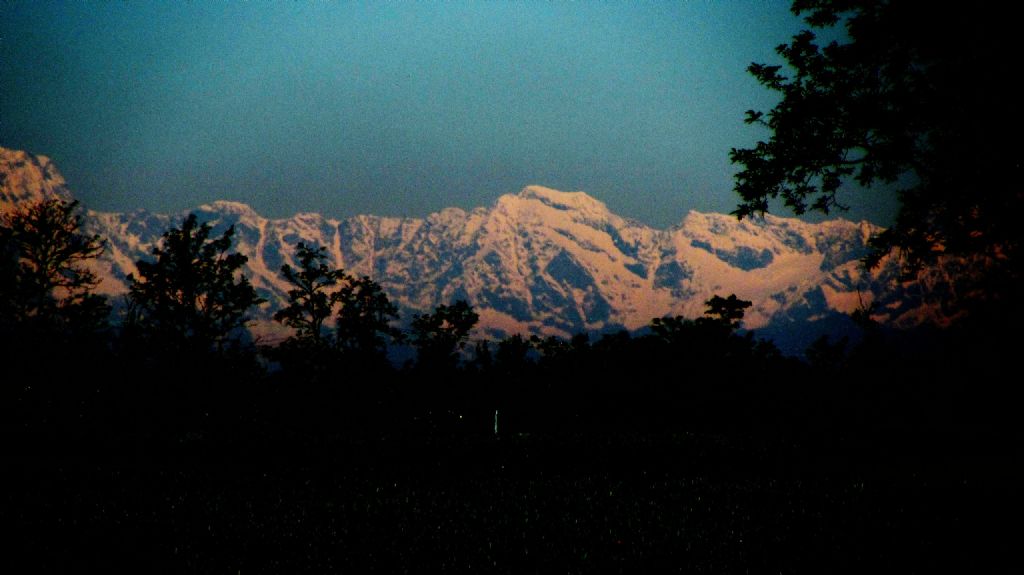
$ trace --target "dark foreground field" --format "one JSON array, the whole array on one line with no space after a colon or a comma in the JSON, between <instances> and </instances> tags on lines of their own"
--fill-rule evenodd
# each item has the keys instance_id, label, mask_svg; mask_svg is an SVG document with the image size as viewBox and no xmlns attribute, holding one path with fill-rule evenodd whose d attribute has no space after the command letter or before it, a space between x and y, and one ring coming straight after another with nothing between
<instances>
[{"instance_id":1,"label":"dark foreground field","mask_svg":"<svg viewBox=\"0 0 1024 575\"><path fill-rule=\"evenodd\" d=\"M361 573L496 572L500 573L673 572L697 573L972 572L1012 572L1018 543L1019 475L1011 470L1015 455L962 446L949 455L918 453L902 447L870 452L832 453L711 436L681 434L589 437L490 436L307 443L302 449L205 449L200 442L177 449L109 455L20 456L7 461L7 475L16 481L4 497L4 522L15 531L6 537L4 559L19 569L4 572L73 572L290 573Z\"/></svg>"}]
</instances>

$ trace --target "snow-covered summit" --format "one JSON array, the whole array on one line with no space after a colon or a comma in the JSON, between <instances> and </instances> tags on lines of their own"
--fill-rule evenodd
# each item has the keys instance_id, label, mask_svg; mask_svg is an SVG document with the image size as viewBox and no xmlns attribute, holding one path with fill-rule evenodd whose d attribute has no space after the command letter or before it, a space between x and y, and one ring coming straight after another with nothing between
<instances>
[{"instance_id":1,"label":"snow-covered summit","mask_svg":"<svg viewBox=\"0 0 1024 575\"><path fill-rule=\"evenodd\" d=\"M22 203L54 198L70 200L71 196L63 177L48 157L0 147L0 213L7 212Z\"/></svg>"},{"instance_id":2,"label":"snow-covered summit","mask_svg":"<svg viewBox=\"0 0 1024 575\"><path fill-rule=\"evenodd\" d=\"M604 203L592 197L583 191L565 192L537 185L532 185L524 188L517 194L513 196L524 200L534 200L557 210L573 210L585 212L608 213L608 208Z\"/></svg>"},{"instance_id":3,"label":"snow-covered summit","mask_svg":"<svg viewBox=\"0 0 1024 575\"><path fill-rule=\"evenodd\" d=\"M242 202L226 200L216 200L210 203L200 206L200 210L236 215L242 217L247 217L260 218L261 216L249 205Z\"/></svg>"},{"instance_id":4,"label":"snow-covered summit","mask_svg":"<svg viewBox=\"0 0 1024 575\"><path fill-rule=\"evenodd\" d=\"M266 219L258 213L249 205L243 202L224 200L218 200L200 206L194 211L198 214L209 214L213 218L223 218L227 224L237 224L242 223L258 229Z\"/></svg>"},{"instance_id":5,"label":"snow-covered summit","mask_svg":"<svg viewBox=\"0 0 1024 575\"><path fill-rule=\"evenodd\" d=\"M400 218L365 215L336 220L314 213L301 213L289 218L267 219L242 202L214 201L193 211L217 230L235 225L234 248L248 257L245 272L269 305L260 311L264 327L274 325L268 318L283 304L288 287L279 273L283 264L295 265L294 255L298 242L326 247L331 264L355 275L368 275L381 285L407 318L460 298L468 300L481 315L480 330L494 336L515 333L568 336L578 331L645 327L652 318L668 315L700 316L710 296L732 294L753 301L743 324L754 330L787 322L805 324L834 317L875 301L881 322L907 323L924 316L920 295L915 301L912 287L899 283L892 264L867 273L858 261L866 254L867 240L881 229L868 223L837 220L815 223L769 215L741 220L722 214L691 212L673 229L655 229L614 214L604 203L583 192L564 192L540 186L530 186L500 197L490 207L448 208L422 218ZM103 292L114 296L126 290L125 276L135 271L135 262L151 257L152 248L169 227L180 223L182 216L139 211L121 214L88 212L86 230L108 238L108 249L96 266ZM3 149L0 160L5 206L39 195L68 192L55 167L45 158Z\"/></svg>"}]
</instances>

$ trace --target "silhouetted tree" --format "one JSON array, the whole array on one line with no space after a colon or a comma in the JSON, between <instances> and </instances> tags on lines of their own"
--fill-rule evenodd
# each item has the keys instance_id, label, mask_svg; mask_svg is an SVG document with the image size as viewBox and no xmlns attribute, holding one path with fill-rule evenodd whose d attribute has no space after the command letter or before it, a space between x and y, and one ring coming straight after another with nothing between
<instances>
[{"instance_id":1,"label":"silhouetted tree","mask_svg":"<svg viewBox=\"0 0 1024 575\"><path fill-rule=\"evenodd\" d=\"M765 357L777 355L778 349L769 343L760 344L754 340L752 332L741 335L736 333L739 328L746 309L751 306L751 302L739 299L733 294L725 298L715 295L705 302L707 309L704 316L693 320L679 316L653 319L650 326L653 339L661 345L667 346L669 354L684 354L696 360L694 370L718 371L721 364L729 365L730 370L720 375L740 374L744 363L756 358L755 350Z\"/></svg>"},{"instance_id":2,"label":"silhouetted tree","mask_svg":"<svg viewBox=\"0 0 1024 575\"><path fill-rule=\"evenodd\" d=\"M1018 324L1024 315L1024 279L1019 259L1024 228L1019 222L1024 196L1020 183L1024 164L1011 142L1021 120L1011 86L1018 50L1012 46L1017 19L1005 9L953 10L893 0L794 0L790 8L810 27L776 49L786 65L751 64L749 71L761 84L781 97L771 111L748 111L746 122L767 130L770 137L749 149L732 149L730 159L741 166L733 188L742 200L734 213L740 218L768 211L770 200L779 200L798 214L811 210L828 213L846 201L872 202L871 196L894 193L899 207L894 223L874 239L865 263L874 268L887 253L898 256L908 276L917 276L924 289L939 285L933 292L944 316L960 318L942 337L949 338L942 353L937 345L918 347L930 335L920 329L909 339L873 322L870 314L858 313L854 318L864 329L862 340L849 351L848 367L851 388L860 393L876 381L879 396L900 389L913 398L912 381L972 382L954 418L987 426L1000 421L1010 429L1018 419L1008 406L1019 405L1019 386L1006 385L1004 377L979 375L979 369L1006 370L1016 340L1004 337L1005 326ZM923 368L935 372L932 379L919 375ZM884 401L862 401L874 409ZM930 394L943 387L932 384ZM821 41L819 35L837 39Z\"/></svg>"},{"instance_id":3,"label":"silhouetted tree","mask_svg":"<svg viewBox=\"0 0 1024 575\"><path fill-rule=\"evenodd\" d=\"M348 278L338 292L338 300L340 307L337 313L336 335L338 348L348 357L357 358L363 362L384 359L389 341L401 339L401 331L392 326L392 322L398 319L398 308L391 303L381 286L366 276L358 278Z\"/></svg>"},{"instance_id":4,"label":"silhouetted tree","mask_svg":"<svg viewBox=\"0 0 1024 575\"><path fill-rule=\"evenodd\" d=\"M423 369L453 369L458 362L457 352L464 348L471 330L477 323L479 316L465 300L459 300L450 306L442 304L438 306L432 314L418 314L414 316L411 326L412 335L411 340L417 351L417 365Z\"/></svg>"},{"instance_id":5,"label":"silhouetted tree","mask_svg":"<svg viewBox=\"0 0 1024 575\"><path fill-rule=\"evenodd\" d=\"M98 373L109 350L105 330L110 309L104 297L92 292L100 281L86 265L104 251L104 242L99 236L82 233L78 202L50 199L17 206L0 216L0 360L4 366L3 383L0 387L0 404L10 409L5 414L6 429L22 435L10 443L29 450L35 441L58 441L65 447L92 437L91 426L101 420L96 406L110 396L109 373Z\"/></svg>"},{"instance_id":6,"label":"silhouetted tree","mask_svg":"<svg viewBox=\"0 0 1024 575\"><path fill-rule=\"evenodd\" d=\"M332 314L339 301L339 287L351 278L341 269L331 269L326 263L327 257L326 248L299 242L296 247L297 269L288 264L281 265L280 273L293 288L287 291L288 304L273 315L274 319L297 331L275 347L264 349L270 359L280 362L288 377L306 383L324 382L332 377L338 366L339 355L335 347L333 334L325 333L324 323Z\"/></svg>"},{"instance_id":7,"label":"silhouetted tree","mask_svg":"<svg viewBox=\"0 0 1024 575\"><path fill-rule=\"evenodd\" d=\"M657 318L652 319L650 326L652 334L656 339L671 345L695 345L707 343L706 337L713 335L723 337L732 334L739 328L746 309L751 306L752 302L738 299L734 293L726 298L715 295L705 302L707 309L704 317L693 320L681 316Z\"/></svg>"},{"instance_id":8,"label":"silhouetted tree","mask_svg":"<svg viewBox=\"0 0 1024 575\"><path fill-rule=\"evenodd\" d=\"M666 343L672 344L681 340L686 330L692 327L693 321L681 316L668 316L660 318L652 318L650 326L653 336L661 340Z\"/></svg>"},{"instance_id":9,"label":"silhouetted tree","mask_svg":"<svg viewBox=\"0 0 1024 575\"><path fill-rule=\"evenodd\" d=\"M726 328L731 332L739 328L746 309L752 305L752 301L742 300L738 299L734 293L725 298L715 295L704 303L708 308L704 313L711 318L702 318L696 323L705 323L700 320L708 320L712 323Z\"/></svg>"},{"instance_id":10,"label":"silhouetted tree","mask_svg":"<svg viewBox=\"0 0 1024 575\"><path fill-rule=\"evenodd\" d=\"M730 366L735 374L739 374L752 363L761 360L766 355L775 355L777 351L773 344L755 342L753 331L738 335L746 309L752 305L751 301L738 299L733 293L726 298L716 295L705 302L707 309L702 317L695 319L694 324L698 331L699 344L703 355L720 358L720 361Z\"/></svg>"},{"instance_id":11,"label":"silhouetted tree","mask_svg":"<svg viewBox=\"0 0 1024 575\"><path fill-rule=\"evenodd\" d=\"M235 227L230 227L218 238L210 239L211 227L208 223L199 224L195 214L189 214L178 228L172 228L163 234L162 240L153 249L154 261L137 261L139 276L129 275L129 296L134 307L131 321L140 334L159 345L196 351L223 350L224 343L241 335L239 331L248 322L250 309L266 300L259 297L247 278L239 272L247 260L245 255L229 252Z\"/></svg>"},{"instance_id":12,"label":"silhouetted tree","mask_svg":"<svg viewBox=\"0 0 1024 575\"><path fill-rule=\"evenodd\" d=\"M299 269L292 268L289 264L282 265L280 269L282 276L294 287L287 292L288 304L273 315L274 319L297 330L294 339L316 345L323 341L323 323L332 313L335 306L342 298L337 286L349 280L342 269L332 270L326 264L326 248L307 245L301 242L297 244L296 253Z\"/></svg>"},{"instance_id":13,"label":"silhouetted tree","mask_svg":"<svg viewBox=\"0 0 1024 575\"><path fill-rule=\"evenodd\" d=\"M1010 52L1001 48L1008 34L995 28L1013 19L988 10L949 10L892 0L794 0L792 10L812 28L840 38L822 45L813 30L804 30L776 49L788 67L755 63L747 69L764 86L782 97L769 112L749 110L745 122L769 129L771 136L750 149L732 149L730 159L744 168L736 176L735 190L743 200L734 213L741 217L768 211L770 199L779 198L798 215L810 209L826 213L841 206L840 193L854 182L866 190L879 185L898 184L900 208L895 224L871 241L875 250L866 260L870 267L895 248L911 271L943 254L984 255L999 272L1020 279L1016 263L1023 227L1017 223L1024 201L1019 185L1022 163L997 129L1017 116L1005 89Z\"/></svg>"},{"instance_id":14,"label":"silhouetted tree","mask_svg":"<svg viewBox=\"0 0 1024 575\"><path fill-rule=\"evenodd\" d=\"M77 214L78 202L53 199L33 203L4 214L0 219L0 266L3 276L0 280L0 319L6 331L17 329L23 336L29 332L53 335L90 334L105 325L110 310L105 298L91 291L100 283L95 274L86 267L87 262L100 256L104 249L104 241L97 235L88 235L81 232L81 216Z\"/></svg>"}]
</instances>

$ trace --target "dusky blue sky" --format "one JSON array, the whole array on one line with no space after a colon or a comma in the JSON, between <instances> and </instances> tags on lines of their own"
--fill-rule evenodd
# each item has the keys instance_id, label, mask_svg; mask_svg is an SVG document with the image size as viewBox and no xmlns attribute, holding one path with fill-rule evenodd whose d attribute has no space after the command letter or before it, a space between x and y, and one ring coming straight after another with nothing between
<instances>
[{"instance_id":1,"label":"dusky blue sky","mask_svg":"<svg viewBox=\"0 0 1024 575\"><path fill-rule=\"evenodd\" d=\"M0 2L0 145L51 156L85 206L104 211L179 211L217 199L242 200L269 217L286 217L300 211L318 211L335 218L358 214L421 216L448 206L488 206L501 195L532 184L589 192L618 213L661 228L678 223L689 209L728 212L736 207L728 149L748 146L767 135L743 123L745 109L770 109L776 98L745 72L751 62L779 62L773 48L805 26L782 1L534 2L148 1L18 1ZM860 201L843 217L889 223L892 204Z\"/></svg>"}]
</instances>

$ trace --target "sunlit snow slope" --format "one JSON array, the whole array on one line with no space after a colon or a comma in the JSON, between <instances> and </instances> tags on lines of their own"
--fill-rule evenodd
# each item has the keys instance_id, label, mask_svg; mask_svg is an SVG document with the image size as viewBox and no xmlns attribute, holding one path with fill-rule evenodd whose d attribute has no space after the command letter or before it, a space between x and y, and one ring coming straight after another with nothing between
<instances>
[{"instance_id":1,"label":"sunlit snow slope","mask_svg":"<svg viewBox=\"0 0 1024 575\"><path fill-rule=\"evenodd\" d=\"M700 316L710 296L734 294L754 302L744 323L748 329L789 325L797 327L839 316L876 300L880 305L877 319L898 325L937 319L913 295L913 285L898 282L891 261L869 275L860 264L869 237L880 229L870 223L835 220L819 223L769 216L738 221L732 216L691 212L669 230L654 229L611 213L602 202L584 193L529 186L518 193L501 196L492 206L466 210L451 207L422 219L360 216L339 220L305 212L286 219L266 219L243 203L220 201L193 209L201 220L213 223L216 234L234 224L236 249L249 257L245 272L262 295L271 301L258 312L257 330L272 337L286 333L268 319L281 304L287 287L278 273L282 264L293 262L294 247L299 241L327 247L332 265L376 280L402 309L406 317L461 298L469 301L480 314L482 334L497 336L519 332L567 336L580 331L642 328L653 318L668 315ZM134 262L147 257L165 229L180 224L185 214L87 212L86 227L110 241L106 252L96 266L104 279L99 291L112 295L126 292L126 275L134 271ZM60 174L47 158L0 148L0 191L4 211L20 203L49 196L70 197Z\"/></svg>"}]
</instances>

